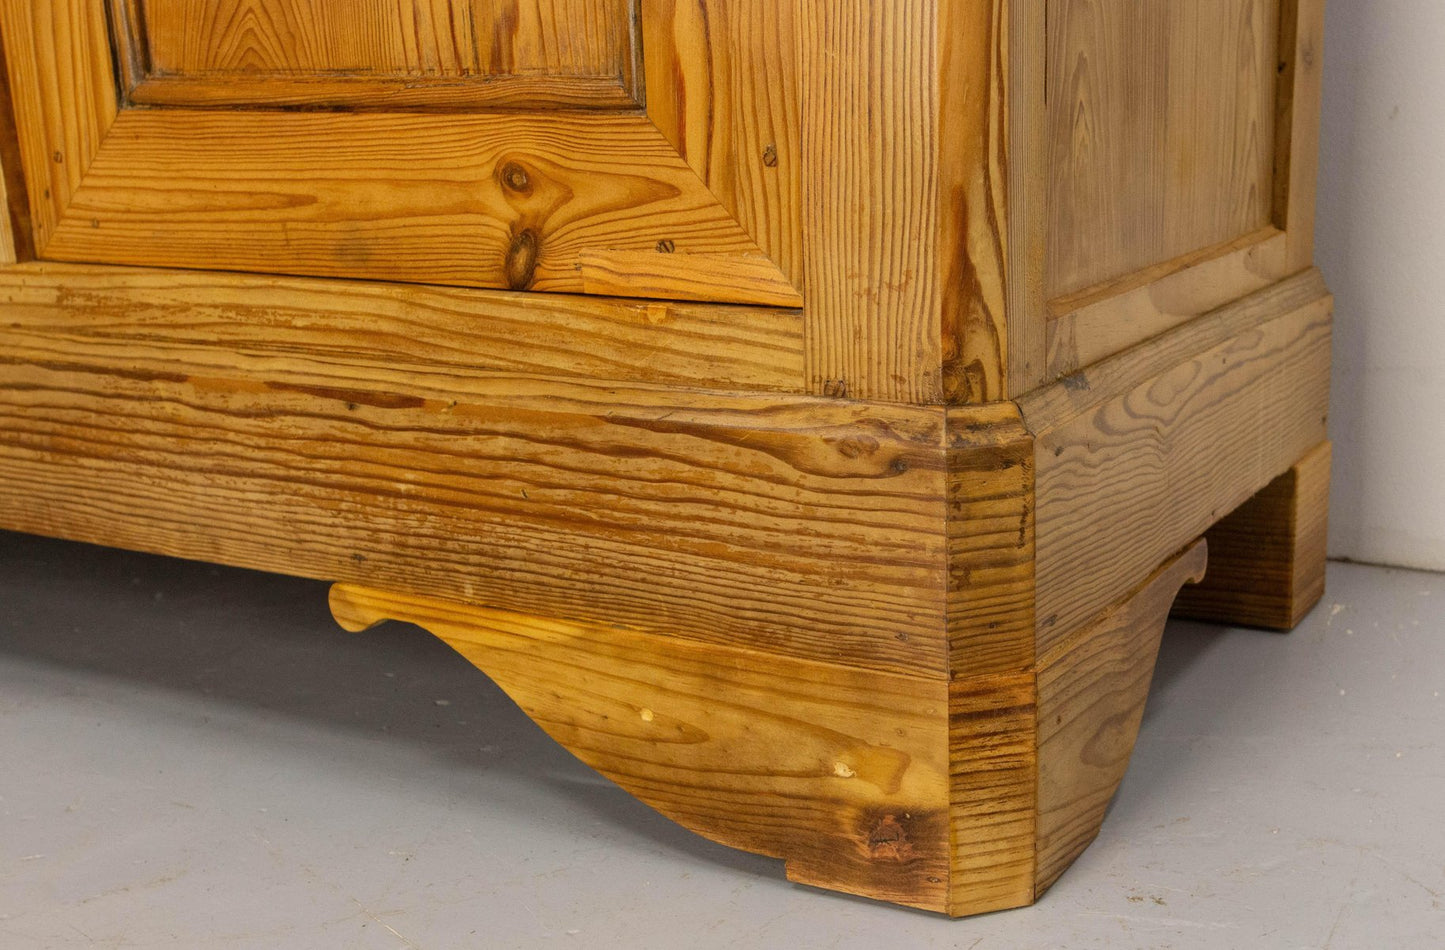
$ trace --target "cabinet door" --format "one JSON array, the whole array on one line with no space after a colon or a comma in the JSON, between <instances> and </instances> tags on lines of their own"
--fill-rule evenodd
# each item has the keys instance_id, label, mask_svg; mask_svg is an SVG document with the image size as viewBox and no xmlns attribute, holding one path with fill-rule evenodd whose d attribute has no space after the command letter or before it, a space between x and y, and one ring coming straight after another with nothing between
<instances>
[{"instance_id":1,"label":"cabinet door","mask_svg":"<svg viewBox=\"0 0 1445 950\"><path fill-rule=\"evenodd\" d=\"M296 274L527 290L798 306L797 107L787 24L766 24L764 4L671 0L0 0L5 49L38 257L52 260Z\"/></svg>"}]
</instances>

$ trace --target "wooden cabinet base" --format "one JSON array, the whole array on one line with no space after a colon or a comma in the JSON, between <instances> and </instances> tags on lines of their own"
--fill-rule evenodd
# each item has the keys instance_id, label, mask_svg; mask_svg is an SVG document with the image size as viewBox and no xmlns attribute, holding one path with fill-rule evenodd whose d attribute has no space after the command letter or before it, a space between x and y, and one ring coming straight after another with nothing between
<instances>
[{"instance_id":1,"label":"wooden cabinet base","mask_svg":"<svg viewBox=\"0 0 1445 950\"><path fill-rule=\"evenodd\" d=\"M355 629L389 617L416 622L444 637L495 679L557 740L662 812L717 840L786 859L792 879L957 915L1029 904L1091 840L1128 761L1165 615L1178 589L1201 574L1204 536L1225 513L1240 510L1210 536L1225 581L1251 559L1269 561L1272 593L1289 592L1289 619L1314 595L1323 523L1331 301L1316 271L1305 271L1016 400L974 406L910 405L455 370L350 350L343 361L316 349L311 326L270 315L264 351L194 329L201 314L180 306L132 315L119 289L104 318L47 285L55 271L23 265L5 272L6 315L0 333L0 527L331 580L336 616Z\"/></svg>"},{"instance_id":2,"label":"wooden cabinet base","mask_svg":"<svg viewBox=\"0 0 1445 950\"><path fill-rule=\"evenodd\" d=\"M1321 593L1325 525L1331 300L1312 259L1324 0L1216 0L1202 16L1185 4L1090 0L779 4L758 0L482 2L364 3L340 20L319 0L244 0L219 19L204 1L0 0L0 395L0 527L316 578L335 584L335 614L352 628L395 616L433 629L495 678L560 742L667 815L718 840L785 859L792 879L958 915L1029 904L1091 840L1128 762L1165 616L1180 586L1215 565L1182 613L1287 628Z\"/></svg>"},{"instance_id":3,"label":"wooden cabinet base","mask_svg":"<svg viewBox=\"0 0 1445 950\"><path fill-rule=\"evenodd\" d=\"M649 634L619 626L557 621L344 585L332 587L331 608L341 626L359 632L389 618L414 623L436 634L499 684L531 718L577 757L677 823L720 843L785 860L789 880L956 915L1021 906L1054 881L1096 835L1125 770L1138 731L1168 609L1181 585L1204 576L1205 544L1201 540L1161 568L1143 585L1027 673L944 681L882 673Z\"/></svg>"},{"instance_id":4,"label":"wooden cabinet base","mask_svg":"<svg viewBox=\"0 0 1445 950\"><path fill-rule=\"evenodd\" d=\"M1211 568L1207 580L1183 593L1175 605L1174 615L1194 619L1279 630L1291 630L1322 597L1325 584L1327 520L1332 446L1325 442L1218 524L1208 534L1211 550Z\"/></svg>"}]
</instances>

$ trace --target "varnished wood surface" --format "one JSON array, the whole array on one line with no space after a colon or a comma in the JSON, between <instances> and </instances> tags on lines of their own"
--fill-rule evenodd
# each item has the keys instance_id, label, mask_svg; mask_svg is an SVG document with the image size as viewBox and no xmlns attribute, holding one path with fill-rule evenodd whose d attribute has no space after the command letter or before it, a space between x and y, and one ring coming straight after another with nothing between
<instances>
[{"instance_id":1,"label":"varnished wood surface","mask_svg":"<svg viewBox=\"0 0 1445 950\"><path fill-rule=\"evenodd\" d=\"M138 72L130 100L153 105L340 106L351 108L439 108L636 107L633 4L627 0L357 0L340 4L315 0L111 0Z\"/></svg>"},{"instance_id":2,"label":"varnished wood surface","mask_svg":"<svg viewBox=\"0 0 1445 950\"><path fill-rule=\"evenodd\" d=\"M1331 302L1317 273L1312 271L1164 335L1036 393L1021 402L1024 417L1036 440L1037 611L1041 654L1109 604L1118 591L1136 586L1168 555L1194 539L1325 439L1329 386Z\"/></svg>"},{"instance_id":3,"label":"varnished wood surface","mask_svg":"<svg viewBox=\"0 0 1445 950\"><path fill-rule=\"evenodd\" d=\"M0 43L0 191L4 191L0 204L0 256L4 265L33 260L35 255L33 230L28 194L23 173L23 164L15 124L15 105L12 99L9 84L9 72L5 65L3 43Z\"/></svg>"},{"instance_id":4,"label":"varnished wood surface","mask_svg":"<svg viewBox=\"0 0 1445 950\"><path fill-rule=\"evenodd\" d=\"M1008 60L1007 122L1008 193L1006 235L1007 257L1007 297L1006 330L1008 369L1007 397L1015 397L1034 390L1046 382L1047 328L1046 258L1049 226L1048 185L1050 179L1047 110L1046 106L1048 37L1046 4L1031 0L1008 0L1005 37Z\"/></svg>"},{"instance_id":5,"label":"varnished wood surface","mask_svg":"<svg viewBox=\"0 0 1445 950\"><path fill-rule=\"evenodd\" d=\"M16 150L24 162L35 253L43 254L117 115L119 98L103 0L3 0L0 4L0 23L18 140Z\"/></svg>"},{"instance_id":6,"label":"varnished wood surface","mask_svg":"<svg viewBox=\"0 0 1445 950\"><path fill-rule=\"evenodd\" d=\"M16 264L20 257L16 242L16 231L13 224L14 218L8 213L9 203L9 187L3 175L0 175L0 209L5 209L5 213L0 214L0 266ZM3 157L0 157L0 167L3 167Z\"/></svg>"},{"instance_id":7,"label":"varnished wood surface","mask_svg":"<svg viewBox=\"0 0 1445 950\"><path fill-rule=\"evenodd\" d=\"M1222 247L1168 262L1130 276L1127 280L1054 301L1048 327L1047 379L1064 377L1228 304L1262 290L1288 275L1286 260L1288 235L1274 228L1268 228Z\"/></svg>"},{"instance_id":8,"label":"varnished wood surface","mask_svg":"<svg viewBox=\"0 0 1445 950\"><path fill-rule=\"evenodd\" d=\"M1007 404L954 409L949 412L947 462L948 518L947 527L948 585L946 625L950 648L950 674L956 678L1016 673L1030 668L1034 659L1034 442L1014 404Z\"/></svg>"},{"instance_id":9,"label":"varnished wood surface","mask_svg":"<svg viewBox=\"0 0 1445 950\"><path fill-rule=\"evenodd\" d=\"M1205 577L1207 544L1198 541L1154 572L1140 587L1119 600L1100 617L1040 657L1038 677L1038 760L1039 776L1037 888L1042 894L1097 836L1107 808L1125 774L1140 727L1169 610L1182 586Z\"/></svg>"},{"instance_id":10,"label":"varnished wood surface","mask_svg":"<svg viewBox=\"0 0 1445 950\"><path fill-rule=\"evenodd\" d=\"M1027 905L1034 900L1035 845L1037 810L1037 697L1035 672L952 679L948 687L950 788L952 793L953 869L949 913L960 916Z\"/></svg>"},{"instance_id":11,"label":"varnished wood surface","mask_svg":"<svg viewBox=\"0 0 1445 950\"><path fill-rule=\"evenodd\" d=\"M130 110L119 117L46 248L46 257L71 261L195 267L542 291L584 292L583 256L596 249L649 252L626 260L631 296L673 297L690 286L678 278L678 259L658 251L665 240L680 253L701 254L703 273L726 267L725 255L752 259L762 252L645 119L636 116L506 115L455 116ZM732 282L720 281L714 299L777 304L777 278L766 278L761 296L750 285L758 271L750 263Z\"/></svg>"},{"instance_id":12,"label":"varnished wood surface","mask_svg":"<svg viewBox=\"0 0 1445 950\"><path fill-rule=\"evenodd\" d=\"M938 92L937 79L916 54L934 48L934 24L923 17L893 17L889 8L843 0L805 0L808 27L802 35L805 125L803 146L808 157L803 179L804 230L809 236L806 282L810 317L809 375L815 390L853 398L895 398L907 401L936 401L941 393L940 291L942 280L932 236L939 233L937 132L932 115Z\"/></svg>"},{"instance_id":13,"label":"varnished wood surface","mask_svg":"<svg viewBox=\"0 0 1445 950\"><path fill-rule=\"evenodd\" d=\"M418 286L51 264L34 264L0 271L0 305L10 326L62 336L83 352L87 342L121 359L120 340L144 341L147 347L221 365L235 353L258 358L309 357L314 367L326 358L389 368L393 386L438 373L460 375L499 372L742 390L796 391L803 386L803 318L798 311L473 290ZM365 377L355 368L348 379L354 384ZM345 381L348 371L338 367L330 372Z\"/></svg>"},{"instance_id":14,"label":"varnished wood surface","mask_svg":"<svg viewBox=\"0 0 1445 950\"><path fill-rule=\"evenodd\" d=\"M1001 400L1010 391L1007 319L1010 257L1009 155L1010 89L1010 0L944 0L939 6L940 69L937 106L941 125L939 253L944 281L941 301L942 397L947 402L978 404Z\"/></svg>"},{"instance_id":15,"label":"varnished wood surface","mask_svg":"<svg viewBox=\"0 0 1445 950\"><path fill-rule=\"evenodd\" d=\"M445 115L160 108L116 110L117 97L99 0L9 0L3 26L32 201L49 209L36 223L40 254L48 259L445 284L543 292L604 293L622 283L627 296L801 306L796 174L799 136L795 108L779 98L761 110L738 96L791 75L795 63L766 41L756 15L732 17L748 29L724 34L724 42L747 38L760 52L708 78L725 92L689 92L710 127L726 118L733 149L681 154L666 132L640 111L590 112L539 110ZM706 19L676 26L671 42L686 51L699 43L687 30L711 30Z\"/></svg>"},{"instance_id":16,"label":"varnished wood surface","mask_svg":"<svg viewBox=\"0 0 1445 950\"><path fill-rule=\"evenodd\" d=\"M1049 297L1071 293L1258 230L1273 220L1278 0L1143 0L1048 0L1048 99L1051 178L1047 277Z\"/></svg>"},{"instance_id":17,"label":"varnished wood surface","mask_svg":"<svg viewBox=\"0 0 1445 950\"><path fill-rule=\"evenodd\" d=\"M802 177L806 257L804 288L810 328L809 371L813 391L856 398L914 402L988 403L1008 396L1007 260L1009 3L1005 0L946 0L937 4L859 4L842 0L806 0L801 35L804 163Z\"/></svg>"},{"instance_id":18,"label":"varnished wood surface","mask_svg":"<svg viewBox=\"0 0 1445 950\"><path fill-rule=\"evenodd\" d=\"M1331 447L1327 442L1310 451L1301 461L1211 528L1207 535L1211 551L1210 572L1204 583L1188 588L1175 606L1175 615L1201 620L1279 630L1293 630L1323 595L1325 586Z\"/></svg>"},{"instance_id":19,"label":"varnished wood surface","mask_svg":"<svg viewBox=\"0 0 1445 950\"><path fill-rule=\"evenodd\" d=\"M949 0L904 6L820 0L638 0L635 36L600 25L624 4L588 6L574 36L641 61L593 76L633 97L618 110L559 58L527 73L521 48L487 50L498 84L477 83L461 44L448 55L434 19L341 34L306 0L161 1L178 67L130 56L121 77L183 96L164 106L121 109L98 0L0 0L18 141L0 159L29 198L40 262L0 270L0 526L338 581L337 616L355 628L392 615L424 624L493 675L559 740L667 814L724 842L787 858L793 879L962 915L1029 903L1090 838L1127 761L1170 589L1198 573L1196 538L1324 440L1331 299L1308 259L1319 5L1314 1ZM1309 459L1239 534L1239 549L1278 535L1293 553L1241 556L1220 527L1221 577L1253 567L1267 587L1308 593L1323 534L1320 468ZM294 83L348 57L446 96L455 81L497 97L484 109L387 97L348 78L351 104L311 97L222 109L196 91L219 76ZM563 10L576 0L395 3L400 10ZM503 38L524 46L564 27L520 17Z\"/></svg>"},{"instance_id":20,"label":"varnished wood surface","mask_svg":"<svg viewBox=\"0 0 1445 950\"><path fill-rule=\"evenodd\" d=\"M734 216L792 286L801 290L804 281L801 188L800 178L806 157L802 148L798 5L760 0L638 0L646 81L647 116L723 206Z\"/></svg>"},{"instance_id":21,"label":"varnished wood surface","mask_svg":"<svg viewBox=\"0 0 1445 950\"><path fill-rule=\"evenodd\" d=\"M944 675L945 495L942 412L791 397L685 393L674 389L540 379L516 374L460 374L313 355L280 355L8 327L0 328L0 481L0 522L8 528L570 618L610 622L814 659Z\"/></svg>"},{"instance_id":22,"label":"varnished wood surface","mask_svg":"<svg viewBox=\"0 0 1445 950\"><path fill-rule=\"evenodd\" d=\"M358 631L387 618L416 623L441 637L496 682L559 743L627 790L682 825L727 845L786 859L789 879L939 911L948 910L949 856L947 686L940 682L778 657L772 653L690 642L605 624L569 623L340 585L331 592L331 607L342 625Z\"/></svg>"}]
</instances>

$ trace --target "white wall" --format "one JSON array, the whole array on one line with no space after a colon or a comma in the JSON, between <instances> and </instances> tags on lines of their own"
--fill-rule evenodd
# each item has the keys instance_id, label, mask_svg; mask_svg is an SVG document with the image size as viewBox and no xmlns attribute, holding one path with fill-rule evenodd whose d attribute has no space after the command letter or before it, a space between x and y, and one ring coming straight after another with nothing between
<instances>
[{"instance_id":1,"label":"white wall","mask_svg":"<svg viewBox=\"0 0 1445 950\"><path fill-rule=\"evenodd\" d=\"M1337 298L1331 431L1336 448L1330 534L1332 556L1445 571L1445 52L1445 4L1437 0L1328 0L1317 258Z\"/></svg>"}]
</instances>

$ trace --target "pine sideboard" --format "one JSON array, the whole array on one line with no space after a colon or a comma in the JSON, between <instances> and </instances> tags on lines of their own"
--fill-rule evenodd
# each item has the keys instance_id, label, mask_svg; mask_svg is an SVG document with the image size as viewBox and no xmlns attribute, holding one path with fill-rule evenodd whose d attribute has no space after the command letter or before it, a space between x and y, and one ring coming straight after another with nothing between
<instances>
[{"instance_id":1,"label":"pine sideboard","mask_svg":"<svg viewBox=\"0 0 1445 950\"><path fill-rule=\"evenodd\" d=\"M1167 615L1289 629L1322 594L1329 461L1326 431L1332 301L1311 260L1323 17L1315 0L1 0L0 158L7 209L0 244L0 528L328 580L337 621L358 632L386 619L417 623L454 645L564 747L665 815L719 842L784 859L791 880L960 916L1034 902L1094 838L1132 751Z\"/></svg>"}]
</instances>

